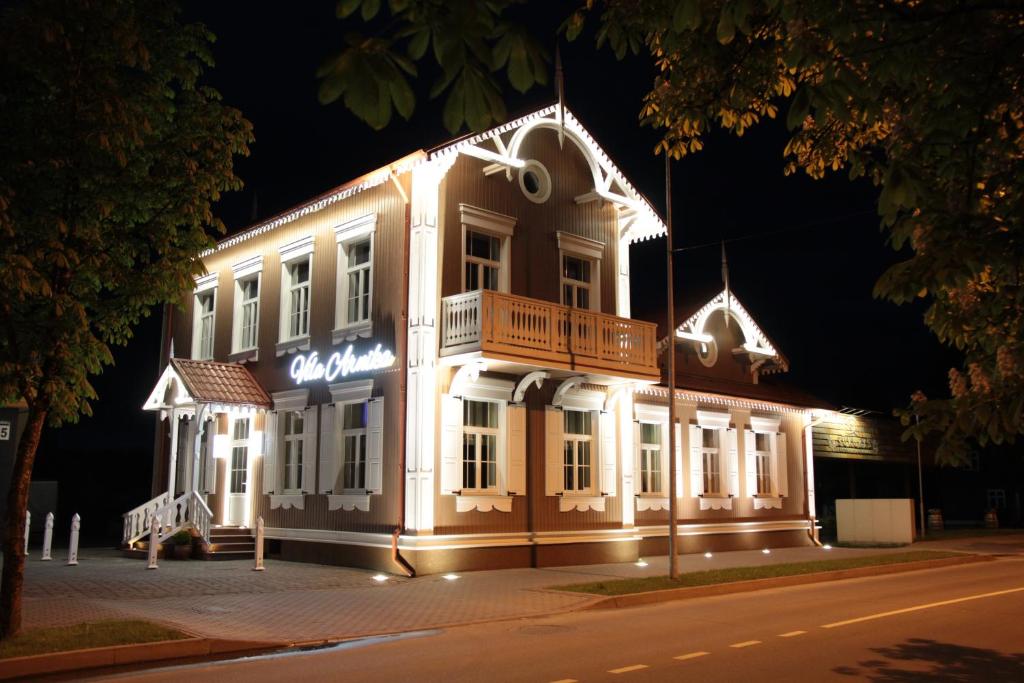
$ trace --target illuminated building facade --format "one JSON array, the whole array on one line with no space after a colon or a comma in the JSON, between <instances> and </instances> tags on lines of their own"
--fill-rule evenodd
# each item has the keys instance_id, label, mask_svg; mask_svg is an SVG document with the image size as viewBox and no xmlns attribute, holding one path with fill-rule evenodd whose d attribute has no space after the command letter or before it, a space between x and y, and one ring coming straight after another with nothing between
<instances>
[{"instance_id":1,"label":"illuminated building facade","mask_svg":"<svg viewBox=\"0 0 1024 683\"><path fill-rule=\"evenodd\" d=\"M668 398L659 361L669 336L655 323L630 316L630 245L665 235L662 220L570 113L554 105L484 133L409 156L227 239L201 258L208 274L197 279L192 298L169 316L167 367L144 407L163 416L155 464L153 499L125 516L126 545L142 540L154 511L176 510L164 531L191 524L207 537L220 527L249 528L262 517L270 552L283 558L395 570L402 561L420 573L509 566L541 566L630 560L667 549L668 457L676 457L681 547L688 551L808 544L813 536L812 400L771 384L788 363L734 296L719 295L688 317L675 334L678 372L677 451L669 454Z\"/></svg>"}]
</instances>

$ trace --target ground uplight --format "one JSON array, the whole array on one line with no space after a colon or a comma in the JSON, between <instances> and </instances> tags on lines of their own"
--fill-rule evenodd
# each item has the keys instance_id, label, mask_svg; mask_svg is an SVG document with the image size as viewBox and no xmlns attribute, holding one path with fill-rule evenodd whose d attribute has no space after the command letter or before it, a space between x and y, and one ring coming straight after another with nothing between
<instances>
[{"instance_id":1,"label":"ground uplight","mask_svg":"<svg viewBox=\"0 0 1024 683\"><path fill-rule=\"evenodd\" d=\"M704 556L707 559L711 559L713 556L714 555L710 552L706 552L705 551Z\"/></svg>"},{"instance_id":2,"label":"ground uplight","mask_svg":"<svg viewBox=\"0 0 1024 683\"><path fill-rule=\"evenodd\" d=\"M648 566L648 562L647 562L642 558L640 558L635 564L636 566L641 567L646 567Z\"/></svg>"},{"instance_id":3,"label":"ground uplight","mask_svg":"<svg viewBox=\"0 0 1024 683\"><path fill-rule=\"evenodd\" d=\"M389 577L383 574L377 574L371 577L371 579L379 583L382 583L387 581Z\"/></svg>"},{"instance_id":4,"label":"ground uplight","mask_svg":"<svg viewBox=\"0 0 1024 683\"><path fill-rule=\"evenodd\" d=\"M443 575L443 578L448 581L454 581L460 578L458 574L450 573L448 574Z\"/></svg>"},{"instance_id":5,"label":"ground uplight","mask_svg":"<svg viewBox=\"0 0 1024 683\"><path fill-rule=\"evenodd\" d=\"M766 555L771 553L770 549L766 548L762 550L762 553Z\"/></svg>"}]
</instances>

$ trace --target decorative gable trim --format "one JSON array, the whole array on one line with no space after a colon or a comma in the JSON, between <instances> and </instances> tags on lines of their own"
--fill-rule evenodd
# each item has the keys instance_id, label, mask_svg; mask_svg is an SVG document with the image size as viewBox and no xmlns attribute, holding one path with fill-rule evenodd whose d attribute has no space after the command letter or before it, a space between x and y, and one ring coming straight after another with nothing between
<instances>
[{"instance_id":1,"label":"decorative gable trim","mask_svg":"<svg viewBox=\"0 0 1024 683\"><path fill-rule=\"evenodd\" d=\"M753 357L774 361L773 367L761 369L762 374L789 370L788 361L775 347L733 293L723 290L676 328L676 338L707 345L715 340L706 330L707 323L716 311L725 311L740 325L745 341L741 348Z\"/></svg>"}]
</instances>

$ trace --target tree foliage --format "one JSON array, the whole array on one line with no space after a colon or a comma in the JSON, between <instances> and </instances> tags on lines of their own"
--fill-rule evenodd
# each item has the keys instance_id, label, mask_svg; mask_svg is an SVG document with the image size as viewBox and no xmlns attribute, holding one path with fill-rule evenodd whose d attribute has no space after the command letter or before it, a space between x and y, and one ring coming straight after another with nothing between
<instances>
[{"instance_id":1,"label":"tree foliage","mask_svg":"<svg viewBox=\"0 0 1024 683\"><path fill-rule=\"evenodd\" d=\"M24 502L40 429L90 414L89 401L97 397L88 379L112 361L110 345L127 343L134 325L157 304L177 301L203 267L195 256L213 243L210 233L224 230L210 209L222 192L242 186L232 169L235 155L248 153L252 127L238 111L222 104L218 93L199 82L204 69L212 65L210 45L214 37L200 25L181 25L175 3L140 0L32 0L7 7L0 21L0 84L0 260L0 403L24 399L30 412L12 476L0 615L0 636L18 631L20 572L24 558L16 540L24 522Z\"/></svg>"},{"instance_id":2,"label":"tree foliage","mask_svg":"<svg viewBox=\"0 0 1024 683\"><path fill-rule=\"evenodd\" d=\"M874 294L900 304L924 297L928 304L925 322L941 341L963 352L963 366L949 370L950 396L930 399L916 391L907 409L899 411L910 436L936 430L943 435L939 458L951 462L965 458L969 441L1003 443L1024 431L1024 289L1021 282L1024 172L1024 6L1007 0L608 0L587 0L570 13L561 28L570 41L591 27L598 47L607 46L620 58L630 52L649 55L657 74L640 110L640 121L664 133L655 151L679 158L699 150L712 126L741 135L751 127L783 114L791 134L783 152L786 173L803 172L816 179L841 170L853 178L866 177L879 188L878 211L889 243L907 257L888 270L877 283ZM422 29L417 11L431 2L402 2L395 24L378 39L389 42ZM478 0L458 4L464 14L483 9L498 15L505 7ZM474 130L490 124L484 116L465 119ZM347 0L341 3L351 12L372 2ZM436 54L439 64L449 66L444 53Z\"/></svg>"}]
</instances>

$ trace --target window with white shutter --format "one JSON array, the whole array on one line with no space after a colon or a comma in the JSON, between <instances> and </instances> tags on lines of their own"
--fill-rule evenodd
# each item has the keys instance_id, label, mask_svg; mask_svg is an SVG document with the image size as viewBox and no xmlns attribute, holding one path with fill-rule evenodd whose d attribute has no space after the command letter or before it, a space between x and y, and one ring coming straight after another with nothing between
<instances>
[{"instance_id":1,"label":"window with white shutter","mask_svg":"<svg viewBox=\"0 0 1024 683\"><path fill-rule=\"evenodd\" d=\"M700 498L700 509L732 509L732 498L739 494L739 477L736 429L729 426L729 414L697 410L697 424L690 426L691 475L692 492Z\"/></svg>"},{"instance_id":2,"label":"window with white shutter","mask_svg":"<svg viewBox=\"0 0 1024 683\"><path fill-rule=\"evenodd\" d=\"M194 291L191 358L197 360L212 360L214 356L215 321L217 284L217 274L213 273L197 279Z\"/></svg>"},{"instance_id":3,"label":"window with white shutter","mask_svg":"<svg viewBox=\"0 0 1024 683\"><path fill-rule=\"evenodd\" d=\"M372 335L371 315L373 306L374 242L376 214L369 214L349 221L335 228L336 241L338 246L336 299L334 331L332 335L333 343L338 344L345 340L353 340L357 337L368 337Z\"/></svg>"},{"instance_id":4,"label":"window with white shutter","mask_svg":"<svg viewBox=\"0 0 1024 683\"><path fill-rule=\"evenodd\" d=\"M472 510L510 512L512 508L511 496L525 494L525 406L509 404L515 384L510 381L480 375L473 381L456 383L462 395L442 395L441 494L456 495L456 512L464 512Z\"/></svg>"},{"instance_id":5,"label":"window with white shutter","mask_svg":"<svg viewBox=\"0 0 1024 683\"><path fill-rule=\"evenodd\" d=\"M267 416L266 451L264 455L264 492L271 493L271 508L284 507L304 508L304 495L316 493L318 417L318 406L308 406L309 390L303 389L273 393L275 410Z\"/></svg>"},{"instance_id":6,"label":"window with white shutter","mask_svg":"<svg viewBox=\"0 0 1024 683\"><path fill-rule=\"evenodd\" d=\"M781 498L788 495L788 478L785 435L780 433L781 418L751 416L751 428L745 432L745 445L747 489L749 494L754 497L754 509L772 508L782 509Z\"/></svg>"}]
</instances>

